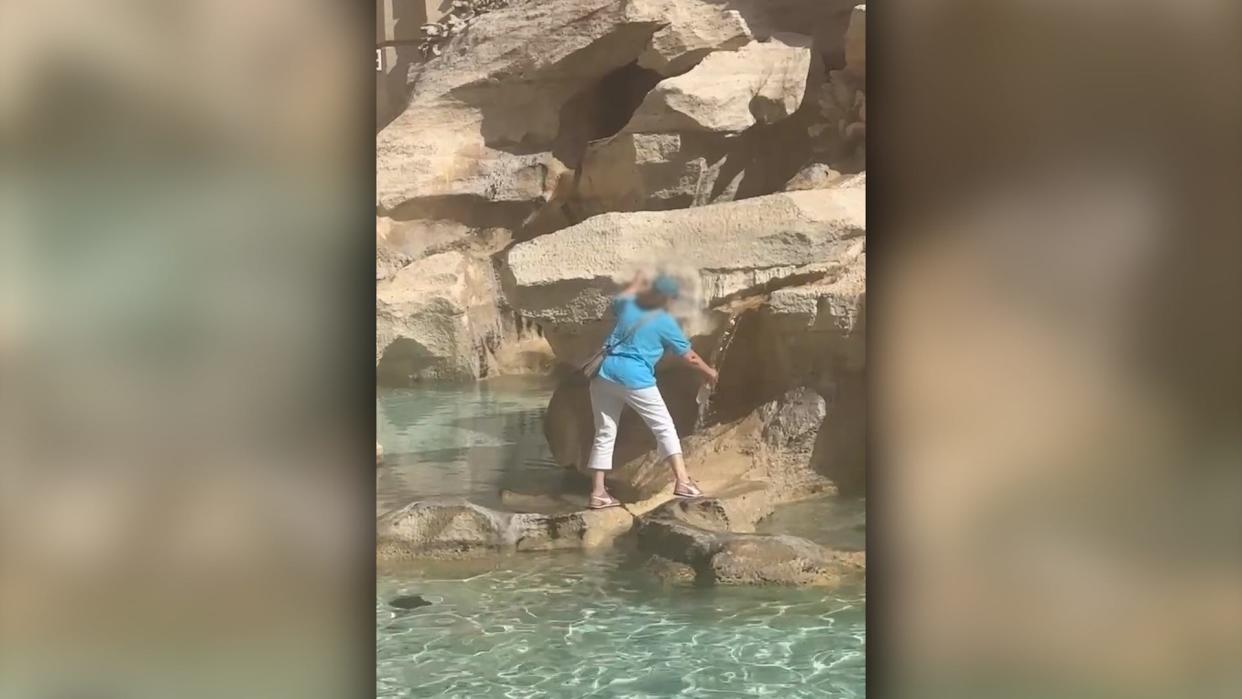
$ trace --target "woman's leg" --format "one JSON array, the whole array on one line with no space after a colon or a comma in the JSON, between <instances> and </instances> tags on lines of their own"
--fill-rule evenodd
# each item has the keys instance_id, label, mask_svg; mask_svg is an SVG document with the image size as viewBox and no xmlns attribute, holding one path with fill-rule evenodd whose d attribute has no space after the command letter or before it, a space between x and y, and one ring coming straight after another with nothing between
<instances>
[{"instance_id":1,"label":"woman's leg","mask_svg":"<svg viewBox=\"0 0 1242 699\"><path fill-rule=\"evenodd\" d=\"M668 459L669 465L678 484L689 484L690 480L686 470L679 438L675 426L664 401L657 387L627 391L625 398L627 403L638 413L655 437L657 442L657 459Z\"/></svg>"},{"instance_id":2,"label":"woman's leg","mask_svg":"<svg viewBox=\"0 0 1242 699\"><path fill-rule=\"evenodd\" d=\"M587 468L593 471L593 496L603 496L607 494L605 484L605 475L612 467L613 453L620 416L625 404L625 394L623 388L599 379L595 379L591 381L589 390L594 417L595 433Z\"/></svg>"}]
</instances>

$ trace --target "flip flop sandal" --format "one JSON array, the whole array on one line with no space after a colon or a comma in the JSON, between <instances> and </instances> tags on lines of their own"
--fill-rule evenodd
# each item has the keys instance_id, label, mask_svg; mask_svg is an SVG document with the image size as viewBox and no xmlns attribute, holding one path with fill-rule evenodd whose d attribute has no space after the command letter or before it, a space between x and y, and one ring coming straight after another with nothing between
<instances>
[{"instance_id":1,"label":"flip flop sandal","mask_svg":"<svg viewBox=\"0 0 1242 699\"><path fill-rule=\"evenodd\" d=\"M678 497L687 498L692 498L703 497L704 493L692 482L685 484L677 484L674 489L673 494Z\"/></svg>"},{"instance_id":2,"label":"flip flop sandal","mask_svg":"<svg viewBox=\"0 0 1242 699\"><path fill-rule=\"evenodd\" d=\"M605 497L591 496L589 502L588 509L596 510L622 506L622 502L609 495Z\"/></svg>"}]
</instances>

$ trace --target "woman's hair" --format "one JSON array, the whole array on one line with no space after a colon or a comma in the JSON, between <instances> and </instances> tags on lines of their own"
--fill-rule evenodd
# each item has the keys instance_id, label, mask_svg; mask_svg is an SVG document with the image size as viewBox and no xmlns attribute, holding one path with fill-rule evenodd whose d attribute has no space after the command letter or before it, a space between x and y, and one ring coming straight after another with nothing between
<instances>
[{"instance_id":1,"label":"woman's hair","mask_svg":"<svg viewBox=\"0 0 1242 699\"><path fill-rule=\"evenodd\" d=\"M662 309L666 307L669 301L668 297L661 293L653 290L646 290L636 295L635 302L641 309L646 310Z\"/></svg>"}]
</instances>

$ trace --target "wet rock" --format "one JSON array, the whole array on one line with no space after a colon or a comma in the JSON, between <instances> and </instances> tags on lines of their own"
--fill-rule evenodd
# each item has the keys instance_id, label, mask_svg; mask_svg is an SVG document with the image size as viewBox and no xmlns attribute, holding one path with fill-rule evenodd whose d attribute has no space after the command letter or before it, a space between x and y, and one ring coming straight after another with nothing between
<instances>
[{"instance_id":1,"label":"wet rock","mask_svg":"<svg viewBox=\"0 0 1242 699\"><path fill-rule=\"evenodd\" d=\"M643 565L643 569L650 575L666 585L687 585L694 584L696 580L696 573L693 567L681 562L670 560L661 556L650 556Z\"/></svg>"},{"instance_id":2,"label":"wet rock","mask_svg":"<svg viewBox=\"0 0 1242 699\"><path fill-rule=\"evenodd\" d=\"M765 481L770 484L771 497L778 502L790 502L818 493L832 492L837 489L835 483L825 482L823 470L816 468L814 451L828 418L827 402L815 389L801 386L757 408L756 414L762 424L760 440Z\"/></svg>"},{"instance_id":3,"label":"wet rock","mask_svg":"<svg viewBox=\"0 0 1242 699\"><path fill-rule=\"evenodd\" d=\"M519 513L562 514L581 510L586 495L547 494L524 493L511 490L500 490L500 502L508 510Z\"/></svg>"},{"instance_id":4,"label":"wet rock","mask_svg":"<svg viewBox=\"0 0 1242 699\"><path fill-rule=\"evenodd\" d=\"M833 374L831 392L833 397L818 435L811 459L812 468L832 480L841 495L864 495L866 488L866 418L867 384L865 371L842 371Z\"/></svg>"},{"instance_id":5,"label":"wet rock","mask_svg":"<svg viewBox=\"0 0 1242 699\"><path fill-rule=\"evenodd\" d=\"M782 377L787 385L818 385L820 379L844 370L859 371L865 366L866 255L861 246L840 257L840 264L822 278L812 283L781 288L771 292L761 318L757 351L768 359L763 368L769 373L762 380L770 382Z\"/></svg>"},{"instance_id":6,"label":"wet rock","mask_svg":"<svg viewBox=\"0 0 1242 699\"><path fill-rule=\"evenodd\" d=\"M408 611L433 604L418 595L403 595L390 600L388 604L393 608Z\"/></svg>"},{"instance_id":7,"label":"wet rock","mask_svg":"<svg viewBox=\"0 0 1242 699\"><path fill-rule=\"evenodd\" d=\"M826 415L826 405L824 399L811 388L801 387L788 392L779 399L763 405L757 409L757 416L763 424L761 438L770 449L799 454L811 454L818 430Z\"/></svg>"},{"instance_id":8,"label":"wet rock","mask_svg":"<svg viewBox=\"0 0 1242 699\"><path fill-rule=\"evenodd\" d=\"M834 586L863 570L862 554L836 552L807 540L792 536L737 533L729 531L730 522L723 505L710 499L673 502L659 508L641 518L638 525L638 542L640 550L669 561L677 562L693 570L698 584L753 585Z\"/></svg>"},{"instance_id":9,"label":"wet rock","mask_svg":"<svg viewBox=\"0 0 1242 699\"><path fill-rule=\"evenodd\" d=\"M587 510L563 514L517 513L494 510L467 502L433 500L416 502L382 516L377 521L377 554L381 560L396 560L412 558L462 558L523 551L539 551L573 549L591 549L609 546L618 537L628 532L633 524L633 517L625 509Z\"/></svg>"},{"instance_id":10,"label":"wet rock","mask_svg":"<svg viewBox=\"0 0 1242 699\"><path fill-rule=\"evenodd\" d=\"M572 549L593 549L610 546L617 538L629 532L633 525L634 517L621 506L597 510L583 510L571 513L547 515L539 514L518 514L515 518L521 529L515 544L517 551L538 551Z\"/></svg>"},{"instance_id":11,"label":"wet rock","mask_svg":"<svg viewBox=\"0 0 1242 699\"><path fill-rule=\"evenodd\" d=\"M848 575L862 571L857 554L840 554L806 540L789 535L736 537L725 540L709 561L710 574L716 584L732 585L838 586Z\"/></svg>"},{"instance_id":12,"label":"wet rock","mask_svg":"<svg viewBox=\"0 0 1242 699\"><path fill-rule=\"evenodd\" d=\"M722 544L723 540L719 531L709 530L689 523L676 516L669 516L661 508L638 519L637 536L639 548L643 552L659 556L688 565L698 571L704 568Z\"/></svg>"},{"instance_id":13,"label":"wet rock","mask_svg":"<svg viewBox=\"0 0 1242 699\"><path fill-rule=\"evenodd\" d=\"M412 557L455 558L512 550L513 544L512 514L495 511L466 502L423 501L413 503L381 517L377 523L378 556L385 559L396 559Z\"/></svg>"},{"instance_id":14,"label":"wet rock","mask_svg":"<svg viewBox=\"0 0 1242 699\"><path fill-rule=\"evenodd\" d=\"M757 482L742 482L712 493L709 497L671 500L652 512L651 516L656 519L673 519L686 524L714 531L741 532L752 532L757 523L772 512L774 505L768 496L765 484Z\"/></svg>"}]
</instances>

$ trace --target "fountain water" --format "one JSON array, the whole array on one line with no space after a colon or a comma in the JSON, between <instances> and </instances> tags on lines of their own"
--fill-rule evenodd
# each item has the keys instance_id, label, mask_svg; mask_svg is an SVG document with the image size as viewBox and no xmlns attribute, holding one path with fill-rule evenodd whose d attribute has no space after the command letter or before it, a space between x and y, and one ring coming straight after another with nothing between
<instances>
[{"instance_id":1,"label":"fountain water","mask_svg":"<svg viewBox=\"0 0 1242 699\"><path fill-rule=\"evenodd\" d=\"M742 314L742 309L732 309L716 346L707 360L709 364L718 369L723 366L723 361L736 335L737 327ZM698 416L695 426L696 431L704 426L712 411L712 400L718 387L704 383L695 398L698 405Z\"/></svg>"}]
</instances>

